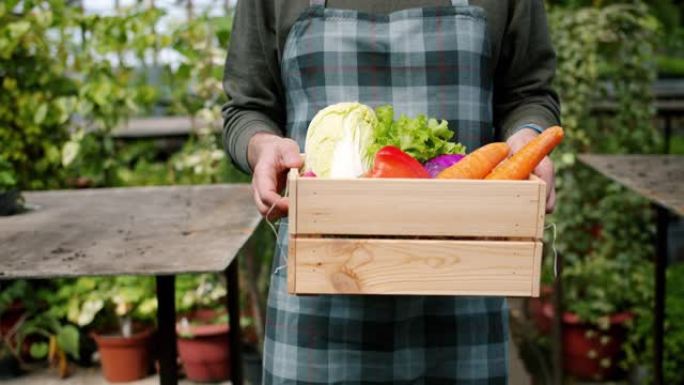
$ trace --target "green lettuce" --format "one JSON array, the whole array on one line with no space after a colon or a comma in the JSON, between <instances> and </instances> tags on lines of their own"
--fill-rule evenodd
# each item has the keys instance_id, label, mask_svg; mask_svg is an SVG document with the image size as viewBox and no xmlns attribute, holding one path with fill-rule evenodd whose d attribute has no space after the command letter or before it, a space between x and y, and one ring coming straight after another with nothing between
<instances>
[{"instance_id":1,"label":"green lettuce","mask_svg":"<svg viewBox=\"0 0 684 385\"><path fill-rule=\"evenodd\" d=\"M315 115L308 128L305 146L306 158L305 162L307 171L312 171L317 177L332 178L353 178L361 176L371 167L374 153L368 152L373 140L373 134L377 121L374 111L368 106L355 102L348 102L335 104L322 109Z\"/></svg>"},{"instance_id":2,"label":"green lettuce","mask_svg":"<svg viewBox=\"0 0 684 385\"><path fill-rule=\"evenodd\" d=\"M449 141L455 134L449 128L446 120L438 121L432 118L429 119L423 114L410 118L402 114L397 120L393 120L394 114L393 106L388 105L376 107L375 111L378 121L374 128L374 142L370 147L370 153L374 154L381 148L388 145L396 146L422 163L441 154L464 154L466 149L462 144Z\"/></svg>"}]
</instances>

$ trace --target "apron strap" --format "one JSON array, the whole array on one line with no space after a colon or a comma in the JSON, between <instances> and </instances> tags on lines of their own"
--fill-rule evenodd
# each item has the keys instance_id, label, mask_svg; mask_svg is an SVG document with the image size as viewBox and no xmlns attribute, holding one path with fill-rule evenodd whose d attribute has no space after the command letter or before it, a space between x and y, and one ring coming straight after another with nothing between
<instances>
[{"instance_id":1,"label":"apron strap","mask_svg":"<svg viewBox=\"0 0 684 385\"><path fill-rule=\"evenodd\" d=\"M320 6L325 7L326 4L326 0L310 0L310 6ZM467 6L468 4L468 0L451 0L452 6Z\"/></svg>"}]
</instances>

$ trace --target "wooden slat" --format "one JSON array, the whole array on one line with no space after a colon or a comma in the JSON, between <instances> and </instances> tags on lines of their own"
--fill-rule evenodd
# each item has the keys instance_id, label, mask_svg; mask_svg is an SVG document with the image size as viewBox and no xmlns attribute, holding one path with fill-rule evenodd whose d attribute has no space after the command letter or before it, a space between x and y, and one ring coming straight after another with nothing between
<instances>
[{"instance_id":1,"label":"wooden slat","mask_svg":"<svg viewBox=\"0 0 684 385\"><path fill-rule=\"evenodd\" d=\"M337 179L297 178L297 234L395 235L419 236L488 237L507 237L540 238L539 226L543 219L544 198L540 194L540 180L518 181L385 179L357 179L351 180ZM542 206L541 215L538 206Z\"/></svg>"},{"instance_id":2,"label":"wooden slat","mask_svg":"<svg viewBox=\"0 0 684 385\"><path fill-rule=\"evenodd\" d=\"M540 293L540 287L541 273L543 250L543 242L535 242L535 245L533 257L533 265L532 282L531 297L539 297Z\"/></svg>"},{"instance_id":3,"label":"wooden slat","mask_svg":"<svg viewBox=\"0 0 684 385\"><path fill-rule=\"evenodd\" d=\"M538 272L536 255L541 248L540 242L510 241L460 241L438 240L323 238L304 238L297 238L296 274L297 282L296 290L298 294L390 294L528 296L534 295Z\"/></svg>"},{"instance_id":4,"label":"wooden slat","mask_svg":"<svg viewBox=\"0 0 684 385\"><path fill-rule=\"evenodd\" d=\"M531 175L531 180L539 182L538 195L538 201L541 203L537 205L536 226L536 232L535 239L543 239L545 221L546 203L546 184L541 179L534 175Z\"/></svg>"},{"instance_id":5,"label":"wooden slat","mask_svg":"<svg viewBox=\"0 0 684 385\"><path fill-rule=\"evenodd\" d=\"M288 175L288 188L289 192L288 197L288 233L296 233L297 227L297 185L296 181L298 174L298 170L292 168ZM290 237L288 245L288 259L287 263L288 267L287 278L288 289L291 293L296 291L296 280L295 276L296 272L295 266L296 256L296 240L294 237Z\"/></svg>"}]
</instances>

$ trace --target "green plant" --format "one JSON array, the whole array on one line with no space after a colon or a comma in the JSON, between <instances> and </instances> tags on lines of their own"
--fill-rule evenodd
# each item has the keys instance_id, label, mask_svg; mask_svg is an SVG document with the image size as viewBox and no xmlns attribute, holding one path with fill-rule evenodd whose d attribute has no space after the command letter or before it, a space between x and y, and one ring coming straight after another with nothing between
<instances>
[{"instance_id":1,"label":"green plant","mask_svg":"<svg viewBox=\"0 0 684 385\"><path fill-rule=\"evenodd\" d=\"M652 255L653 220L648 202L579 163L576 155L580 153L653 153L658 146L659 139L651 122L654 114L650 87L655 77L653 51L658 29L656 20L649 15L647 7L639 2L627 5L623 4L586 8L569 11L565 8L552 8L549 13L552 35L558 55L558 67L556 86L560 93L563 107L562 121L567 133L565 141L553 155L557 170L558 203L556 213L549 218L558 226L557 248L564 256L567 266L566 274L573 274L565 289L579 294L573 300L582 300L583 286L592 275L590 264L635 266ZM591 104L598 98L605 98L612 95L617 104L617 112L608 119L599 119L591 114ZM626 295L636 295L639 288L628 286ZM577 308L577 304L567 297L565 303L567 308ZM580 311L593 320L597 320L597 314ZM603 306L607 311L619 307L617 303L612 306ZM584 273L588 279L579 279Z\"/></svg>"},{"instance_id":2,"label":"green plant","mask_svg":"<svg viewBox=\"0 0 684 385\"><path fill-rule=\"evenodd\" d=\"M664 383L671 384L684 384L684 373L681 369L684 365L684 325L681 321L684 317L684 264L680 263L668 268L666 283L667 290L666 297L666 307L663 369ZM630 330L629 337L624 349L627 356L623 366L627 368L638 365L642 365L649 369L648 374L643 380L644 384L652 383L653 341L653 335L654 315L651 307L646 306L636 309L636 316L634 322L634 327Z\"/></svg>"},{"instance_id":3,"label":"green plant","mask_svg":"<svg viewBox=\"0 0 684 385\"><path fill-rule=\"evenodd\" d=\"M14 171L11 164L0 155L0 192L8 191L14 188L17 183L16 178L14 175Z\"/></svg>"},{"instance_id":4,"label":"green plant","mask_svg":"<svg viewBox=\"0 0 684 385\"><path fill-rule=\"evenodd\" d=\"M569 266L564 270L563 279L566 310L576 314L584 321L595 324L604 329L609 329L609 316L621 312L629 312L636 313L642 309L649 308L653 290L653 263L647 260L639 260L628 257L618 257L613 259L588 257Z\"/></svg>"},{"instance_id":5,"label":"green plant","mask_svg":"<svg viewBox=\"0 0 684 385\"><path fill-rule=\"evenodd\" d=\"M79 358L79 330L73 325L65 321L63 317L58 316L51 308L55 299L50 282L31 282L24 280L16 280L0 290L0 318L14 307L21 313L14 324L2 337L0 344L7 351L12 353L19 361L23 362L23 350L27 345L31 357L38 360L47 359L52 364L57 365L61 377L68 375L67 354L77 359Z\"/></svg>"},{"instance_id":6,"label":"green plant","mask_svg":"<svg viewBox=\"0 0 684 385\"><path fill-rule=\"evenodd\" d=\"M100 332L119 331L122 335L127 336L131 334L135 323L154 323L157 305L154 280L150 277L124 276L116 277L88 277L60 280L58 284L57 299L54 304L53 309L58 316L62 316L82 328L88 327Z\"/></svg>"},{"instance_id":7,"label":"green plant","mask_svg":"<svg viewBox=\"0 0 684 385\"><path fill-rule=\"evenodd\" d=\"M176 309L178 313L189 313L196 310L207 309L221 311L225 309L225 297L227 293L225 286L218 274L206 273L201 274L187 274L179 275L176 280Z\"/></svg>"},{"instance_id":8,"label":"green plant","mask_svg":"<svg viewBox=\"0 0 684 385\"><path fill-rule=\"evenodd\" d=\"M0 4L0 136L2 157L11 164L16 181L21 189L60 187L60 148L67 136L67 123L76 106L74 95L77 89L77 82L66 74L67 65L63 39L68 34L73 8L65 7L62 1L50 1L46 2L9 0Z\"/></svg>"}]
</instances>

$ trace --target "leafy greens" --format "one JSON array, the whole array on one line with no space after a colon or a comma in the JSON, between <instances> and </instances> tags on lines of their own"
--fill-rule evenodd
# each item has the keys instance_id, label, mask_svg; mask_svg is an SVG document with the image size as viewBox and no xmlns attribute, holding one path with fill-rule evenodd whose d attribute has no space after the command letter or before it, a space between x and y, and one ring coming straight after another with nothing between
<instances>
[{"instance_id":1,"label":"leafy greens","mask_svg":"<svg viewBox=\"0 0 684 385\"><path fill-rule=\"evenodd\" d=\"M373 154L383 147L389 145L395 146L422 162L443 154L465 154L465 147L461 144L448 141L454 136L454 132L449 129L446 119L440 122L435 119L429 119L423 114L410 118L402 114L398 119L394 121L394 111L392 105L378 106L375 110L378 120L374 128L375 142L371 145L369 153Z\"/></svg>"}]
</instances>

